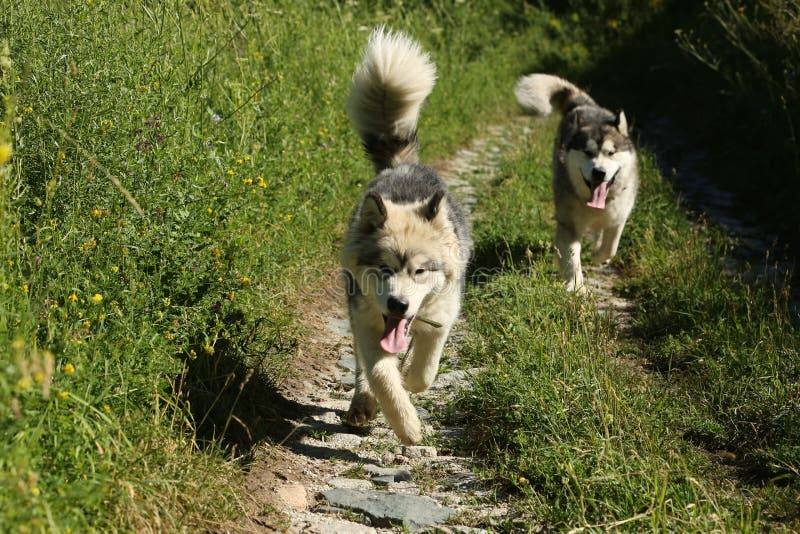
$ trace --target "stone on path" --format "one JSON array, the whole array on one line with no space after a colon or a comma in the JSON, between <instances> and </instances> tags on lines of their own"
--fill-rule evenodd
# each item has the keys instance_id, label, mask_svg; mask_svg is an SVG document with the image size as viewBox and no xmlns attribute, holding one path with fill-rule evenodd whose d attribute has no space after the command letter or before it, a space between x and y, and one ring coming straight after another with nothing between
<instances>
[{"instance_id":1,"label":"stone on path","mask_svg":"<svg viewBox=\"0 0 800 534\"><path fill-rule=\"evenodd\" d=\"M392 478L391 482L397 482L408 481L412 479L410 471L403 469L380 467L373 464L364 464L363 469L373 480L379 477L390 477Z\"/></svg>"},{"instance_id":2,"label":"stone on path","mask_svg":"<svg viewBox=\"0 0 800 534\"><path fill-rule=\"evenodd\" d=\"M394 525L402 525L413 529L440 524L446 521L456 512L452 509L442 506L430 497L402 494L398 494L382 491L372 491L336 489L322 491L322 496L333 506L347 509L365 514L375 527L390 527Z\"/></svg>"},{"instance_id":3,"label":"stone on path","mask_svg":"<svg viewBox=\"0 0 800 534\"><path fill-rule=\"evenodd\" d=\"M435 447L429 446L403 446L403 454L407 457L411 459L415 459L429 457L437 457L437 451Z\"/></svg>"},{"instance_id":4,"label":"stone on path","mask_svg":"<svg viewBox=\"0 0 800 534\"><path fill-rule=\"evenodd\" d=\"M295 516L296 524L297 529L305 534L375 534L376 530L372 527L357 523L336 518L327 517L316 513L306 512Z\"/></svg>"},{"instance_id":5,"label":"stone on path","mask_svg":"<svg viewBox=\"0 0 800 534\"><path fill-rule=\"evenodd\" d=\"M308 503L305 486L298 483L289 483L277 488L276 492L279 498L290 508L296 510L304 510L308 508Z\"/></svg>"},{"instance_id":6,"label":"stone on path","mask_svg":"<svg viewBox=\"0 0 800 534\"><path fill-rule=\"evenodd\" d=\"M328 483L335 488L359 490L368 490L372 489L372 484L369 480L340 477L335 477L328 480Z\"/></svg>"}]
</instances>

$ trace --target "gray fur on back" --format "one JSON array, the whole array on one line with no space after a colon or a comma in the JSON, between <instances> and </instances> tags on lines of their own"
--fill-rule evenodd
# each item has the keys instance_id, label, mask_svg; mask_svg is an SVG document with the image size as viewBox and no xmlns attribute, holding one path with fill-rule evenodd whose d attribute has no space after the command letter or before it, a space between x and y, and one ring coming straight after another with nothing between
<instances>
[{"instance_id":1,"label":"gray fur on back","mask_svg":"<svg viewBox=\"0 0 800 534\"><path fill-rule=\"evenodd\" d=\"M385 169L376 176L365 191L364 196L372 192L377 193L383 198L396 204L410 204L422 202L428 200L439 191L444 191L445 195L442 201L446 202L448 218L453 227L465 257L469 257L471 250L470 225L462 208L449 192L445 183L436 173L433 169L421 164L405 164Z\"/></svg>"}]
</instances>

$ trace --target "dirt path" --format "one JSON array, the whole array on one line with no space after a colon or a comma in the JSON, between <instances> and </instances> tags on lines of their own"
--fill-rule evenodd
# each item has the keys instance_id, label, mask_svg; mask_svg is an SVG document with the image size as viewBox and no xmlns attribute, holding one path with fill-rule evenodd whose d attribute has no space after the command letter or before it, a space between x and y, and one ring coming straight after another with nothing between
<instances>
[{"instance_id":1,"label":"dirt path","mask_svg":"<svg viewBox=\"0 0 800 534\"><path fill-rule=\"evenodd\" d=\"M316 333L306 341L295 365L300 372L285 395L308 415L296 422L279 447L263 446L257 450L247 481L250 515L242 531L331 533L358 532L399 532L403 523L410 530L446 532L485 532L508 514L505 506L473 472L473 459L456 454L455 443L463 428L448 407L458 388L469 387L469 376L478 370L461 368L456 347L465 334L463 322L457 324L445 349L442 372L428 391L411 396L423 422L424 446L402 447L380 415L366 431L360 432L341 424L352 394L355 364L343 298L326 303L328 309L308 317L308 331ZM493 177L505 151L531 132L530 119L518 119L503 127L494 127L436 168L469 212L476 201L473 185ZM610 294L617 275L611 267L591 270L588 279L599 307L613 315L615 321L626 322L632 304ZM276 512L284 519L275 522Z\"/></svg>"}]
</instances>

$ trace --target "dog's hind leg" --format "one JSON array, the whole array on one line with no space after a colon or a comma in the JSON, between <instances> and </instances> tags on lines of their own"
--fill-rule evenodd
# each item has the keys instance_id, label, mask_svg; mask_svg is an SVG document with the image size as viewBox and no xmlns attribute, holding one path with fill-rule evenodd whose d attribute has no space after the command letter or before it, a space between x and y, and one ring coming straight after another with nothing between
<instances>
[{"instance_id":1,"label":"dog's hind leg","mask_svg":"<svg viewBox=\"0 0 800 534\"><path fill-rule=\"evenodd\" d=\"M579 237L574 230L559 222L557 226L555 242L559 258L559 271L560 275L565 282L568 291L583 291L584 289L580 258L581 246Z\"/></svg>"}]
</instances>

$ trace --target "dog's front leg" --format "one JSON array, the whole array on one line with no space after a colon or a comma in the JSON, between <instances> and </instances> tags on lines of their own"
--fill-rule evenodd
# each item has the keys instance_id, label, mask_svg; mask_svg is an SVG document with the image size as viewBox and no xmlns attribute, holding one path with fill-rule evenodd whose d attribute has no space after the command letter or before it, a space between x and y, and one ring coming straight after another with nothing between
<instances>
[{"instance_id":1,"label":"dog's front leg","mask_svg":"<svg viewBox=\"0 0 800 534\"><path fill-rule=\"evenodd\" d=\"M405 389L411 392L420 392L426 390L433 382L438 372L439 363L449 328L442 332L428 332L416 334L414 338L414 346L411 353L404 364L402 372Z\"/></svg>"},{"instance_id":2,"label":"dog's front leg","mask_svg":"<svg viewBox=\"0 0 800 534\"><path fill-rule=\"evenodd\" d=\"M566 285L568 291L583 291L584 289L580 258L581 247L580 243L580 239L576 232L563 223L559 222L557 226L555 243L559 257L559 272Z\"/></svg>"},{"instance_id":3,"label":"dog's front leg","mask_svg":"<svg viewBox=\"0 0 800 534\"><path fill-rule=\"evenodd\" d=\"M363 425L375 416L377 400L389 424L404 444L415 444L421 440L421 425L415 409L404 387L398 365L397 357L384 351L379 345L382 329L378 323L366 324L367 320L352 323L355 349L357 360L357 373L356 390L346 417L347 424L356 425Z\"/></svg>"},{"instance_id":4,"label":"dog's front leg","mask_svg":"<svg viewBox=\"0 0 800 534\"><path fill-rule=\"evenodd\" d=\"M356 356L356 378L354 395L347 413L346 418L347 424L354 426L361 426L367 424L371 419L375 417L377 410L377 402L370 388L368 380L361 363L362 358L359 352L357 341L354 336L354 352Z\"/></svg>"},{"instance_id":5,"label":"dog's front leg","mask_svg":"<svg viewBox=\"0 0 800 534\"><path fill-rule=\"evenodd\" d=\"M597 248L593 251L592 260L596 263L604 263L610 261L616 254L623 229L624 229L625 223L605 228L603 232L602 239Z\"/></svg>"},{"instance_id":6,"label":"dog's front leg","mask_svg":"<svg viewBox=\"0 0 800 534\"><path fill-rule=\"evenodd\" d=\"M387 421L403 444L410 445L418 443L422 439L421 425L416 410L411 402L409 395L403 386L403 381L398 366L398 361L396 356L381 351L377 356L371 368L366 371L370 386L381 407Z\"/></svg>"}]
</instances>

